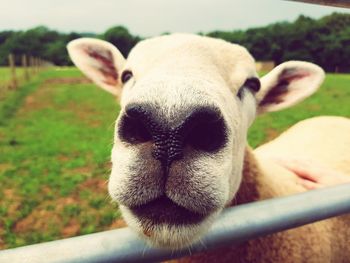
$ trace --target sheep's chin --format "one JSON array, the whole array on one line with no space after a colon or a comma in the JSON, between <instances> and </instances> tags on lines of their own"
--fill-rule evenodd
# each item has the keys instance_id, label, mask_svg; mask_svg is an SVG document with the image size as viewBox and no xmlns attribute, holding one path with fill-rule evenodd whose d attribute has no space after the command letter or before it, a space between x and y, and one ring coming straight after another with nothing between
<instances>
[{"instance_id":1,"label":"sheep's chin","mask_svg":"<svg viewBox=\"0 0 350 263\"><path fill-rule=\"evenodd\" d=\"M194 243L200 240L203 235L207 232L215 218L221 212L219 211L211 214L204 219L200 223L194 224L182 225L178 225L162 224L152 225L152 230L146 230L142 223L139 219L134 216L128 208L124 206L120 206L122 213L124 219L128 225L130 227L143 239L152 246L171 249L175 250L191 246Z\"/></svg>"}]
</instances>

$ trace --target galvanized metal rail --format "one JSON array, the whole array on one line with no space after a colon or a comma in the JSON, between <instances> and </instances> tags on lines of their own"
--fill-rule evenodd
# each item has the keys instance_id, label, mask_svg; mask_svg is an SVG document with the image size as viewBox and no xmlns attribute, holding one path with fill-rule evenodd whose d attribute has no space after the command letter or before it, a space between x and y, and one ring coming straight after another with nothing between
<instances>
[{"instance_id":1,"label":"galvanized metal rail","mask_svg":"<svg viewBox=\"0 0 350 263\"><path fill-rule=\"evenodd\" d=\"M200 243L195 244L191 248L178 251L173 251L150 247L133 232L128 228L103 232L28 246L0 251L0 263L72 263L147 262L152 262L175 258L226 245L238 244L250 239L293 228L313 222L350 212L350 183L333 187L310 191L301 194L246 204L225 210Z\"/></svg>"},{"instance_id":2,"label":"galvanized metal rail","mask_svg":"<svg viewBox=\"0 0 350 263\"><path fill-rule=\"evenodd\" d=\"M333 6L337 7L350 8L350 0L287 0L290 1L302 2L306 3L322 5Z\"/></svg>"}]
</instances>

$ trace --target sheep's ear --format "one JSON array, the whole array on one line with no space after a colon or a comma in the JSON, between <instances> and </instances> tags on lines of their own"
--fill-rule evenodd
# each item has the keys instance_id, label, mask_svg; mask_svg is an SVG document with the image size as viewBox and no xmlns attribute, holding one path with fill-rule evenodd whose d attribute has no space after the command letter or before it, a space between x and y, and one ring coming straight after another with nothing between
<instances>
[{"instance_id":1,"label":"sheep's ear","mask_svg":"<svg viewBox=\"0 0 350 263\"><path fill-rule=\"evenodd\" d=\"M85 75L96 83L100 87L118 97L119 97L121 90L120 73L125 63L125 60L123 56L115 46L105 41L97 39L87 38L79 38L68 43L67 47L69 55L74 63Z\"/></svg>"},{"instance_id":2,"label":"sheep's ear","mask_svg":"<svg viewBox=\"0 0 350 263\"><path fill-rule=\"evenodd\" d=\"M268 74L261 78L261 89L256 95L259 104L258 109L258 113L277 111L289 107L298 103L312 94L319 88L325 77L324 71L318 66L311 63L299 61L291 61L280 64L270 72Z\"/></svg>"}]
</instances>

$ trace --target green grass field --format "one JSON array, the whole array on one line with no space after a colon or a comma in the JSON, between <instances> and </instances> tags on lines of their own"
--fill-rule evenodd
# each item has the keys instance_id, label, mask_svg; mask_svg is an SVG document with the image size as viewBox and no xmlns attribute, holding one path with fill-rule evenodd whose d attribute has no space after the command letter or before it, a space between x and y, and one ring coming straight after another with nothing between
<instances>
[{"instance_id":1,"label":"green grass field","mask_svg":"<svg viewBox=\"0 0 350 263\"><path fill-rule=\"evenodd\" d=\"M113 97L97 88L89 82L74 68L64 68L59 70L53 69L43 72L29 83L0 100L0 245L1 249L89 233L113 228L121 226L120 215L115 206L111 204L107 194L107 180L110 168L109 158L112 142L114 123L120 109ZM318 93L292 109L260 116L249 132L249 141L254 147L274 137L291 125L302 119L318 115L333 115L350 116L350 75L328 75L326 82Z\"/></svg>"},{"instance_id":2,"label":"green grass field","mask_svg":"<svg viewBox=\"0 0 350 263\"><path fill-rule=\"evenodd\" d=\"M0 67L0 101L4 99L9 94L7 93L11 93L10 86L11 88L12 80L11 71L9 67ZM18 67L15 70L17 84L18 86L22 85L26 82L25 77L25 72L24 68ZM33 72L33 70L32 69L28 69L28 74ZM0 120L1 122L1 117Z\"/></svg>"},{"instance_id":3,"label":"green grass field","mask_svg":"<svg viewBox=\"0 0 350 263\"><path fill-rule=\"evenodd\" d=\"M11 76L10 73L10 68L8 67L0 67L0 85L1 85L10 81ZM20 68L16 68L16 75L19 79L20 78L24 75L24 69L19 67Z\"/></svg>"}]
</instances>

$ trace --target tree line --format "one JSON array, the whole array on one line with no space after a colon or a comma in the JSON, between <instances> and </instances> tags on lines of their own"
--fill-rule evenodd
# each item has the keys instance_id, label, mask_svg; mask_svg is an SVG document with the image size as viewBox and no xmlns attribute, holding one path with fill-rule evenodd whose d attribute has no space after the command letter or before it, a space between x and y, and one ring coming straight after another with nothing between
<instances>
[{"instance_id":1,"label":"tree line","mask_svg":"<svg viewBox=\"0 0 350 263\"><path fill-rule=\"evenodd\" d=\"M224 31L215 31L207 33L200 33L198 34L224 39L230 42L240 44L246 47L258 61L274 61L276 65L287 60L304 60L313 62L323 67L326 71L333 72L350 72L350 14L335 13L318 19L314 19L304 16L300 16L293 22L280 22L261 27L246 30ZM25 54L36 57L40 57L57 65L72 65L66 51L66 44L71 40L82 37L94 37L106 40L116 45L125 57L131 49L142 37L130 33L127 28L120 26L112 27L102 34L70 32L72 33L62 33L43 26L39 26L25 31L4 31L0 32L0 65L7 65L7 57L9 53L18 54ZM18 63L20 63L20 56L16 57Z\"/></svg>"}]
</instances>

